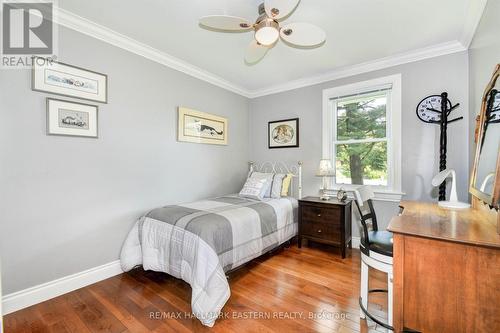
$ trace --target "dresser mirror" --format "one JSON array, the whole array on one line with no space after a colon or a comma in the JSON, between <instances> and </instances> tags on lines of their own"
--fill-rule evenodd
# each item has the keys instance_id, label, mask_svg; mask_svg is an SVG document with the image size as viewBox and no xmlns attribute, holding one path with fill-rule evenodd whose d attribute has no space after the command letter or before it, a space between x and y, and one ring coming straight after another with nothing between
<instances>
[{"instance_id":1,"label":"dresser mirror","mask_svg":"<svg viewBox=\"0 0 500 333\"><path fill-rule=\"evenodd\" d=\"M470 186L470 193L478 199L495 208L499 208L500 190L500 173L499 169L500 163L500 156L499 152L500 146L500 78L500 64L496 66L492 77L486 88L482 98L481 109L477 132L477 139L476 152Z\"/></svg>"}]
</instances>

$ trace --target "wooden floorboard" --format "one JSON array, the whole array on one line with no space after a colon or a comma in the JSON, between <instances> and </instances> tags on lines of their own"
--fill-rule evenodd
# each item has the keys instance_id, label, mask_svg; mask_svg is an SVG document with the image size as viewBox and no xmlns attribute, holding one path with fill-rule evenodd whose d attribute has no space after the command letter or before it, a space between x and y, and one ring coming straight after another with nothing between
<instances>
[{"instance_id":1,"label":"wooden floorboard","mask_svg":"<svg viewBox=\"0 0 500 333\"><path fill-rule=\"evenodd\" d=\"M259 258L230 274L229 278L231 297L223 309L223 314L212 329L204 326L190 314L191 291L188 284L165 274L138 269L111 278L8 315L4 317L5 333L30 332L266 332L332 332L345 333L386 332L383 328L359 319L359 305L360 255L358 250L349 251L347 258L341 260L338 250L322 245L312 244L300 249L293 245L276 253ZM385 294L370 296L370 311L382 319L386 318L387 302ZM370 272L370 288L386 288L386 276L379 272Z\"/></svg>"}]
</instances>

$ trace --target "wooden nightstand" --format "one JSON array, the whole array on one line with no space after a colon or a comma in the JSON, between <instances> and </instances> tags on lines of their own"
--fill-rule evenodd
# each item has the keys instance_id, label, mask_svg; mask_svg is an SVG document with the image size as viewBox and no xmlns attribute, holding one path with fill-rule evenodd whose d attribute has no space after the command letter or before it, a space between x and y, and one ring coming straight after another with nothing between
<instances>
[{"instance_id":1,"label":"wooden nightstand","mask_svg":"<svg viewBox=\"0 0 500 333\"><path fill-rule=\"evenodd\" d=\"M340 247L343 259L345 257L346 251L346 247L352 248L351 225L351 218L352 200L347 200L343 202L333 198L325 202L317 197L305 197L299 201L299 223L298 246L300 249L303 238L314 241Z\"/></svg>"}]
</instances>

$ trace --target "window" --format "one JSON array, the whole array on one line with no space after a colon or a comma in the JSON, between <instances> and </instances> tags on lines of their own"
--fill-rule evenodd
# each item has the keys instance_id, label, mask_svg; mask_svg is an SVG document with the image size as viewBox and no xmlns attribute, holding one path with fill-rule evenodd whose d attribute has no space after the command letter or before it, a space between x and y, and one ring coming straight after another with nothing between
<instances>
[{"instance_id":1,"label":"window","mask_svg":"<svg viewBox=\"0 0 500 333\"><path fill-rule=\"evenodd\" d=\"M333 150L332 155L335 160L335 176L337 184L346 184L387 186L388 171L387 166L387 124L386 115L388 94L387 91L369 93L332 100L332 109L336 121L334 121Z\"/></svg>"},{"instance_id":2,"label":"window","mask_svg":"<svg viewBox=\"0 0 500 333\"><path fill-rule=\"evenodd\" d=\"M379 191L385 191L400 192L400 133L401 129L400 120L401 100L400 75L377 79L325 90L323 94L324 99L323 116L323 152L324 158L330 158L335 169L335 176L332 182L333 188L344 187L349 188L361 185L370 185Z\"/></svg>"}]
</instances>

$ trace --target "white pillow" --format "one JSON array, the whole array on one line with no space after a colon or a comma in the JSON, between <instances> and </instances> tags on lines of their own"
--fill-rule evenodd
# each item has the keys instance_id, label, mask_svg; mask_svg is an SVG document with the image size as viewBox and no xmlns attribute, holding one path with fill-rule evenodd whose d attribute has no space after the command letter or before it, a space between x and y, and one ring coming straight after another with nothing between
<instances>
[{"instance_id":1,"label":"white pillow","mask_svg":"<svg viewBox=\"0 0 500 333\"><path fill-rule=\"evenodd\" d=\"M266 178L253 178L249 177L246 182L239 194L239 196L252 199L258 200L262 200L264 196L270 185Z\"/></svg>"},{"instance_id":2,"label":"white pillow","mask_svg":"<svg viewBox=\"0 0 500 333\"><path fill-rule=\"evenodd\" d=\"M274 174L272 173L252 172L249 176L249 178L258 179L265 179L268 184L267 183L266 191L264 195L264 197L271 197L271 190L272 182Z\"/></svg>"}]
</instances>

